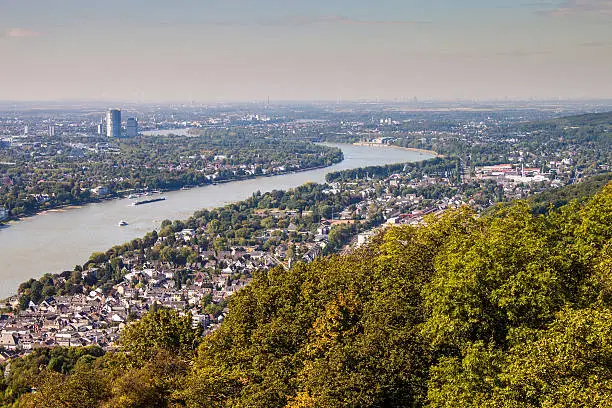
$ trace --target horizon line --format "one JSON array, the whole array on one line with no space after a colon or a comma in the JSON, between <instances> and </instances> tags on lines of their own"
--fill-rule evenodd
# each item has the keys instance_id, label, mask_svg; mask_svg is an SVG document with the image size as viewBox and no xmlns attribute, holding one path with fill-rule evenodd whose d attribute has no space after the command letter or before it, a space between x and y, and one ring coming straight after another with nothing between
<instances>
[{"instance_id":1,"label":"horizon line","mask_svg":"<svg viewBox=\"0 0 612 408\"><path fill-rule=\"evenodd\" d=\"M129 104L133 105L170 104L259 104L316 104L320 103L333 104L403 104L426 103L514 103L521 102L525 103L534 102L612 102L612 96L608 97L518 97L514 98L504 97L492 98L488 97L458 98L429 98L425 97L399 98L366 98L336 99L332 98L310 99L274 99L270 98L254 99L234 99L192 100L178 99L156 100L109 99L95 98L36 99L25 99L21 100L7 99L0 99L0 104L58 104L81 103L106 104Z\"/></svg>"}]
</instances>

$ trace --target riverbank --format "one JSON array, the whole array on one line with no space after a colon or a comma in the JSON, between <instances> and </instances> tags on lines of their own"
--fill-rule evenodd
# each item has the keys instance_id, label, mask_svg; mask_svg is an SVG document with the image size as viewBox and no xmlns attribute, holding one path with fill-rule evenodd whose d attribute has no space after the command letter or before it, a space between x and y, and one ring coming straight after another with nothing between
<instances>
[{"instance_id":1,"label":"riverbank","mask_svg":"<svg viewBox=\"0 0 612 408\"><path fill-rule=\"evenodd\" d=\"M60 204L49 207L33 213L23 214L19 216L12 216L8 218L3 221L6 228L12 224L32 218L37 216L55 212L63 212L68 211L72 209L76 209L81 208L86 205L91 204L99 203L106 200L113 200L122 197L111 197L113 198L99 199L77 203L65 204Z\"/></svg>"},{"instance_id":2,"label":"riverbank","mask_svg":"<svg viewBox=\"0 0 612 408\"><path fill-rule=\"evenodd\" d=\"M369 142L356 142L352 144L356 146L378 147L391 148L398 149L415 152L432 155L439 158L444 158L445 156L431 150L422 149L418 148L406 147L389 144L385 144Z\"/></svg>"},{"instance_id":3,"label":"riverbank","mask_svg":"<svg viewBox=\"0 0 612 408\"><path fill-rule=\"evenodd\" d=\"M98 197L83 201L74 203L54 205L33 213L23 214L19 216L11 216L3 221L5 224L0 223L0 225L7 227L14 223L51 212L64 212L73 209L81 208L86 205L110 201L125 199L125 196L115 193L105 197ZM330 164L308 167L286 171L257 175L253 175L235 176L228 179L193 185L183 185L175 188L161 189L157 190L161 193L179 191L187 189L197 188L220 184L228 184L234 182L253 180L262 177L273 177L303 172L318 170L333 166L342 162L344 159Z\"/></svg>"},{"instance_id":4,"label":"riverbank","mask_svg":"<svg viewBox=\"0 0 612 408\"><path fill-rule=\"evenodd\" d=\"M256 175L244 176L226 180L214 181L211 185L225 184L237 181L244 181L251 180L263 177L268 177L268 178L285 175L294 174L311 171L323 169L333 166L341 162L335 162L331 164L327 165L323 165L310 167L287 171L279 173L272 173ZM200 187L199 185L194 187Z\"/></svg>"},{"instance_id":5,"label":"riverbank","mask_svg":"<svg viewBox=\"0 0 612 408\"><path fill-rule=\"evenodd\" d=\"M31 217L21 222L11 223L10 227L0 231L0 246L3 258L3 266L0 270L0 297L10 296L22 282L42 276L45 272L56 273L73 269L74 265L81 264L88 259L92 252L106 251L110 248L143 236L155 229L159 230L162 220L185 220L201 209L212 209L249 198L257 191L263 193L275 190L287 190L308 183L325 183L326 173L371 166L383 166L389 164L422 161L431 157L401 149L381 149L343 144L329 144L342 150L344 155L344 161L322 168L288 172L270 177L260 177L215 185L209 185L164 193L168 200L145 206L133 206L128 198L104 200L65 211L51 211L41 217ZM129 222L128 227L117 227L120 220Z\"/></svg>"},{"instance_id":6,"label":"riverbank","mask_svg":"<svg viewBox=\"0 0 612 408\"><path fill-rule=\"evenodd\" d=\"M40 215L44 215L50 213L68 212L68 211L82 208L88 205L123 199L126 197L118 195L111 195L106 197L99 197L90 200L74 203L54 205L33 213L23 214L19 216L12 216L4 220L5 226L8 227L12 224L29 219L33 218Z\"/></svg>"}]
</instances>

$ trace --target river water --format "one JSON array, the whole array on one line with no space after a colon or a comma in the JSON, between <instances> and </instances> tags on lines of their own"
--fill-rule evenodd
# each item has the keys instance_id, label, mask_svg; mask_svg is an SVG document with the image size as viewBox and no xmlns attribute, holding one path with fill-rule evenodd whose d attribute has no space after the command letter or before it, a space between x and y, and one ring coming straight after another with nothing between
<instances>
[{"instance_id":1,"label":"river water","mask_svg":"<svg viewBox=\"0 0 612 408\"><path fill-rule=\"evenodd\" d=\"M344 162L326 168L271 177L266 177L164 193L167 200L133 207L130 199L121 199L89 204L82 207L48 211L39 215L11 223L0 231L0 299L15 293L19 284L31 278L37 278L48 272L54 273L73 269L75 265L85 263L92 252L106 250L115 245L137 238L158 227L164 219L185 219L200 209L218 207L247 198L257 191L266 192L276 189L283 190L296 187L308 182L324 182L326 173L347 169L404 162L420 161L433 157L425 153L385 147L356 146L344 144L329 144L343 149ZM117 226L122 219L130 225L123 227Z\"/></svg>"}]
</instances>

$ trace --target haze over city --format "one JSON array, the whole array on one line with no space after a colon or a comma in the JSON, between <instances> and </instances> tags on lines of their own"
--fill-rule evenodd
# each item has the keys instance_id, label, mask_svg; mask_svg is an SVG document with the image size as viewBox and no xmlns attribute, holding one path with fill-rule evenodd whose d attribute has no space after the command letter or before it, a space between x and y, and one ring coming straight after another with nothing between
<instances>
[{"instance_id":1,"label":"haze over city","mask_svg":"<svg viewBox=\"0 0 612 408\"><path fill-rule=\"evenodd\" d=\"M448 99L609 98L612 94L609 72L612 67L612 0L574 0L517 2L513 0L422 1L404 0L281 1L277 0L220 2L185 0L171 1L146 0L90 2L71 0L2 0L0 8L0 51L3 63L0 69L0 101L55 100L198 101L271 100Z\"/></svg>"}]
</instances>

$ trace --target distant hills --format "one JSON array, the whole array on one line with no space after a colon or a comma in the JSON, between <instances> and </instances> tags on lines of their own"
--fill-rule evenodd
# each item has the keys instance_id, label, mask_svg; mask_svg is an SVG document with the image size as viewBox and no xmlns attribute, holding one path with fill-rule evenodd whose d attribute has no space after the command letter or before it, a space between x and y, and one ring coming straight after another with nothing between
<instances>
[{"instance_id":1,"label":"distant hills","mask_svg":"<svg viewBox=\"0 0 612 408\"><path fill-rule=\"evenodd\" d=\"M592 113L563 117L555 119L554 122L564 125L571 126L599 125L607 125L612 126L612 111L608 112L598 113Z\"/></svg>"}]
</instances>

